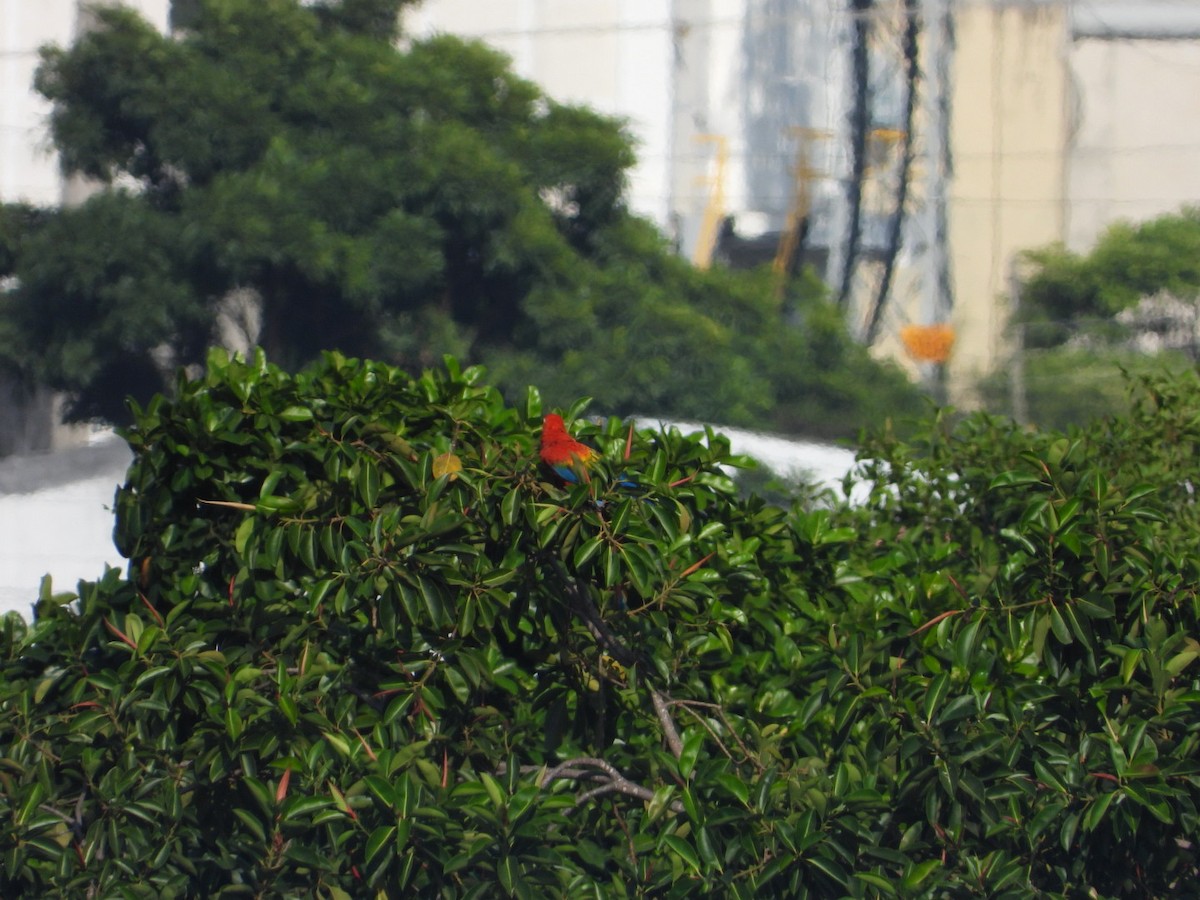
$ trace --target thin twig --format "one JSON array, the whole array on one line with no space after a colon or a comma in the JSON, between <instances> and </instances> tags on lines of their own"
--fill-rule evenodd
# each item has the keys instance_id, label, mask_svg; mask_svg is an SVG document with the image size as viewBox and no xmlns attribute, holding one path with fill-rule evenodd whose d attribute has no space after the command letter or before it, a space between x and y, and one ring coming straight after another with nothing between
<instances>
[{"instance_id":1,"label":"thin twig","mask_svg":"<svg viewBox=\"0 0 1200 900\"><path fill-rule=\"evenodd\" d=\"M723 742L715 729L707 721L707 720L696 711L688 706L686 702L676 701L677 705L682 705L685 710L704 728L718 745L719 748L726 757L732 761L734 758L732 754Z\"/></svg>"},{"instance_id":2,"label":"thin twig","mask_svg":"<svg viewBox=\"0 0 1200 900\"><path fill-rule=\"evenodd\" d=\"M632 867L636 869L637 863L637 855L636 850L631 833L624 819L618 806L614 803L613 808L613 814L617 821L619 826L625 834L630 863Z\"/></svg>"},{"instance_id":3,"label":"thin twig","mask_svg":"<svg viewBox=\"0 0 1200 900\"><path fill-rule=\"evenodd\" d=\"M670 704L682 706L706 726L720 745L720 740L705 720L693 708L703 708L712 710L721 721L726 731L732 738L739 748L745 760L754 766L761 774L766 769L751 752L732 725L722 707L718 704L703 701L691 700L672 700ZM722 748L732 760L732 756L722 744Z\"/></svg>"}]
</instances>

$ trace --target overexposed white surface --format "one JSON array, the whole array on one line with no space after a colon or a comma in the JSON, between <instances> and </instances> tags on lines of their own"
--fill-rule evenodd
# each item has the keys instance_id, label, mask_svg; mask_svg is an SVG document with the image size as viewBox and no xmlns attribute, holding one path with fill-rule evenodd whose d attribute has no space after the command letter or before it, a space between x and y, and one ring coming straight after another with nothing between
<instances>
[{"instance_id":1,"label":"overexposed white surface","mask_svg":"<svg viewBox=\"0 0 1200 900\"><path fill-rule=\"evenodd\" d=\"M55 592L73 591L80 579L97 580L103 573L106 565L122 566L123 560L112 541L114 494L124 475L124 465L112 465L107 471L30 492L0 495L0 614L14 609L28 620L44 574L51 574Z\"/></svg>"},{"instance_id":2,"label":"overexposed white surface","mask_svg":"<svg viewBox=\"0 0 1200 900\"><path fill-rule=\"evenodd\" d=\"M111 445L73 450L69 466L55 466L53 456L41 461L54 482L49 486L0 494L0 614L13 609L29 620L43 575L51 574L55 592L73 591L79 580L98 580L107 565L121 567L126 563L113 545L113 503L116 487L123 481L128 458L114 457ZM733 453L753 456L779 474L802 475L815 483L835 485L853 465L854 455L851 450L733 429L718 428L730 438ZM100 468L79 465L81 452L104 457ZM702 430L703 426L687 423L669 423L685 432ZM658 427L661 419L638 418L638 427ZM86 477L70 478L72 466L88 473ZM101 440L109 442L118 440L110 437Z\"/></svg>"},{"instance_id":3,"label":"overexposed white surface","mask_svg":"<svg viewBox=\"0 0 1200 900\"><path fill-rule=\"evenodd\" d=\"M715 425L713 430L729 438L731 451L735 454L751 456L777 474L783 476L802 478L814 484L835 487L855 463L855 451L846 448L804 441L758 432ZM639 428L675 427L684 433L703 432L705 425L693 422L661 420L650 417L639 417L634 420Z\"/></svg>"},{"instance_id":4,"label":"overexposed white surface","mask_svg":"<svg viewBox=\"0 0 1200 900\"><path fill-rule=\"evenodd\" d=\"M74 590L79 579L96 580L104 573L105 563L119 567L124 562L112 543L113 522L111 508L117 483L113 477L101 476L46 490L0 497L0 612L15 610L29 618L43 575L51 573L55 592Z\"/></svg>"}]
</instances>

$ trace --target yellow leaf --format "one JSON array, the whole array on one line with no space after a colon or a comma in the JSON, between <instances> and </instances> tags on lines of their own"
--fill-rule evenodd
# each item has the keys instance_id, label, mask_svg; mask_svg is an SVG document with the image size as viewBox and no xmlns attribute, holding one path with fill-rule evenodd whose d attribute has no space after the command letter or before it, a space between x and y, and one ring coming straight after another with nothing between
<instances>
[{"instance_id":1,"label":"yellow leaf","mask_svg":"<svg viewBox=\"0 0 1200 900\"><path fill-rule=\"evenodd\" d=\"M462 470L462 462L453 452L447 452L438 456L433 460L432 467L432 472L435 478L439 478L447 474L451 480L457 479L457 473Z\"/></svg>"}]
</instances>

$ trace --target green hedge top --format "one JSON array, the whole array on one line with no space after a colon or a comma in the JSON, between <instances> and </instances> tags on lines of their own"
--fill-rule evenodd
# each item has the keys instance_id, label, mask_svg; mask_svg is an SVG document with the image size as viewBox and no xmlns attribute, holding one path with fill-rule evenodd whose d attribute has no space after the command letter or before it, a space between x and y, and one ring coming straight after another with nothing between
<instances>
[{"instance_id":1,"label":"green hedge top","mask_svg":"<svg viewBox=\"0 0 1200 900\"><path fill-rule=\"evenodd\" d=\"M301 374L215 355L206 376L148 404L126 436L136 456L116 502L116 543L131 562L68 596L44 592L31 626L9 617L0 636L0 894L128 896L726 896L1165 895L1194 878L1197 788L1196 557L1188 491L1171 487L1192 463L1174 451L1193 435L1195 389L1159 387L1145 420L1073 437L1028 434L986 418L933 427L922 445L876 441L863 471L874 487L862 507L787 511L738 494L725 466L742 465L719 435L629 430L615 419L599 425L563 412L601 458L582 485L564 485L537 460L542 407L534 390L517 410L452 362L415 380L385 365L330 355Z\"/></svg>"}]
</instances>

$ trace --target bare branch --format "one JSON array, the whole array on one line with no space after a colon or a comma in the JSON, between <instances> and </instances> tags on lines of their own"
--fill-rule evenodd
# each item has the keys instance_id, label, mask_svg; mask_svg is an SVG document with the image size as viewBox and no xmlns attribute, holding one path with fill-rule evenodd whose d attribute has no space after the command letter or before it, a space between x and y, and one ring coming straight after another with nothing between
<instances>
[{"instance_id":1,"label":"bare branch","mask_svg":"<svg viewBox=\"0 0 1200 900\"><path fill-rule=\"evenodd\" d=\"M578 757L564 762L546 772L539 781L539 787L543 787L548 783L561 777L576 778L587 777L595 780L600 778L599 774L586 772L591 768L600 769L611 779L615 780L623 778L618 770L605 760L595 757Z\"/></svg>"},{"instance_id":2,"label":"bare branch","mask_svg":"<svg viewBox=\"0 0 1200 900\"><path fill-rule=\"evenodd\" d=\"M630 780L607 761L595 757L578 757L561 763L543 774L538 781L538 786L543 788L551 782L560 778L598 782L596 786L577 796L575 802L576 808L598 796L608 793L619 793L647 802L652 801L656 795L654 791ZM669 805L671 811L681 815L685 810L681 802L672 801Z\"/></svg>"},{"instance_id":3,"label":"bare branch","mask_svg":"<svg viewBox=\"0 0 1200 900\"><path fill-rule=\"evenodd\" d=\"M664 731L664 736L671 751L677 760L681 757L683 747L681 738L670 715L668 705L669 699L656 689L651 688L650 692L652 704L656 715Z\"/></svg>"},{"instance_id":4,"label":"bare branch","mask_svg":"<svg viewBox=\"0 0 1200 900\"><path fill-rule=\"evenodd\" d=\"M605 794L614 792L618 790L615 785L610 782L596 787L577 796L576 801L576 806L580 806L584 804L588 801Z\"/></svg>"}]
</instances>

